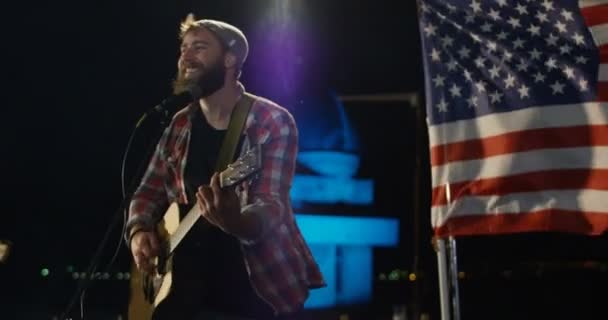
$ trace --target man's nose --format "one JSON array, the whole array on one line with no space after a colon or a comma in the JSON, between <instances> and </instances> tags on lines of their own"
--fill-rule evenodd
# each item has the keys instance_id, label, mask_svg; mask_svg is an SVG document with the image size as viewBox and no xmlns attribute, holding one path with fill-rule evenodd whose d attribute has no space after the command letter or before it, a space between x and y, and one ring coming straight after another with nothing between
<instances>
[{"instance_id":1,"label":"man's nose","mask_svg":"<svg viewBox=\"0 0 608 320\"><path fill-rule=\"evenodd\" d=\"M186 48L182 50L181 55L182 59L185 60L189 59L193 59L194 56L192 48Z\"/></svg>"}]
</instances>

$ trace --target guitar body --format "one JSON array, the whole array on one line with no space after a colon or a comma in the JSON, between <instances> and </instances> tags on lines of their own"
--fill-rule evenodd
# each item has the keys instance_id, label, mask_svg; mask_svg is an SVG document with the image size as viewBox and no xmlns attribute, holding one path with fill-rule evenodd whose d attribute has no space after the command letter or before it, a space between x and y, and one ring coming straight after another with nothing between
<instances>
[{"instance_id":1,"label":"guitar body","mask_svg":"<svg viewBox=\"0 0 608 320\"><path fill-rule=\"evenodd\" d=\"M153 275L142 272L137 269L134 263L132 265L130 283L130 299L128 315L128 319L133 320L147 320L151 319L156 307L169 296L173 282L172 262L172 258L169 254L162 263L156 258L157 265L163 265L163 268ZM175 233L178 227L180 221L179 212L179 206L174 202L168 209L164 216L162 222L158 225L157 230L162 246L166 248L171 235Z\"/></svg>"},{"instance_id":2,"label":"guitar body","mask_svg":"<svg viewBox=\"0 0 608 320\"><path fill-rule=\"evenodd\" d=\"M133 263L131 267L130 290L129 302L128 311L128 320L147 320L151 319L154 309L154 305L148 302L145 297L144 291L142 290L143 286L144 277L143 273L138 270L134 263Z\"/></svg>"}]
</instances>

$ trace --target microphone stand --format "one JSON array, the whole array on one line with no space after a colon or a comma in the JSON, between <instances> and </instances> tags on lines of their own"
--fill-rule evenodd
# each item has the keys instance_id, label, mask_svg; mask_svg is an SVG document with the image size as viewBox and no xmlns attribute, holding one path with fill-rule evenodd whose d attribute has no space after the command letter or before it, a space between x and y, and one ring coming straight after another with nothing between
<instances>
[{"instance_id":1,"label":"microphone stand","mask_svg":"<svg viewBox=\"0 0 608 320\"><path fill-rule=\"evenodd\" d=\"M86 271L84 278L80 280L77 288L68 305L59 318L61 320L65 320L72 319L67 317L83 292L91 285L97 266L112 232L123 218L123 212L127 206L136 188L136 184L150 160L157 144L170 120L170 111L162 106L169 101L166 99L160 104L154 107L151 114L156 114L160 115L159 120L160 129L154 134L154 138L148 147L140 163L126 195L123 199L118 209L114 214L112 220L107 228L101 241L96 250ZM136 130L148 116L150 112L145 112L136 125Z\"/></svg>"}]
</instances>

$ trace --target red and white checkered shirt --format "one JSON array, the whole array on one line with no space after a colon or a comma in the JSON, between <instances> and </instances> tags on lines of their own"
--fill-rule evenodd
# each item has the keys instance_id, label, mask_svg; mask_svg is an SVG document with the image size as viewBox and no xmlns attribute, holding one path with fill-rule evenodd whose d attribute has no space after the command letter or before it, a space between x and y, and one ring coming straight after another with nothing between
<instances>
[{"instance_id":1,"label":"red and white checkered shirt","mask_svg":"<svg viewBox=\"0 0 608 320\"><path fill-rule=\"evenodd\" d=\"M262 169L255 179L249 181L239 194L242 214L259 214L264 222L262 235L257 239L241 239L245 264L254 289L260 297L273 307L276 313L281 314L289 313L300 309L308 296L310 288L317 288L325 286L325 282L315 261L296 224L289 197L289 193L294 174L298 142L298 134L294 119L287 110L268 100L258 97L252 106L244 130L245 138L240 153L258 144L262 149ZM136 224L151 227L159 219L158 214L164 213L170 202L187 203L184 179L191 129L192 113L199 104L192 104L177 113L159 141L155 152L138 188L131 199L127 229Z\"/></svg>"}]
</instances>

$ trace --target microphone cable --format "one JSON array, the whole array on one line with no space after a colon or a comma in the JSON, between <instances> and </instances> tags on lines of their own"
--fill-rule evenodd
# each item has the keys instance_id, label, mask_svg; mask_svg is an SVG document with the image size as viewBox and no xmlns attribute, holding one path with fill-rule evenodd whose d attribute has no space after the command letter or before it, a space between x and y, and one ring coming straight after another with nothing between
<instances>
[{"instance_id":1,"label":"microphone cable","mask_svg":"<svg viewBox=\"0 0 608 320\"><path fill-rule=\"evenodd\" d=\"M104 269L103 273L96 272L98 268L97 264L92 267L90 274L86 274L86 276L91 277L91 280L98 279L105 274L109 273L117 258L124 241L123 236L126 231L126 226L128 215L128 204L123 210L123 217L120 235L116 244L114 252L110 260ZM121 188L122 200L124 201L127 196L126 192L126 166L128 157L135 137L138 130L144 122L148 115L148 111L141 116L132 130L123 154L121 165ZM86 292L88 288L83 288L79 301L80 303L80 316L81 320L84 320L84 303Z\"/></svg>"},{"instance_id":2,"label":"microphone cable","mask_svg":"<svg viewBox=\"0 0 608 320\"><path fill-rule=\"evenodd\" d=\"M140 117L132 131L127 143L123 156L121 166L121 187L122 201L125 201L127 196L125 182L125 174L128 155L138 128L142 125L150 112L154 114L160 114L160 123L163 127L161 134L165 126L169 121L169 116L175 112L177 107L184 104L189 103L197 97L198 91L194 87L189 90L167 98ZM112 257L104 269L103 273L96 272L98 268L101 246L96 253L94 259L89 267L89 272L85 272L85 277L89 277L90 281L98 278L104 274L108 273L116 261L122 245L124 233L126 232L126 225L128 217L128 210L129 206L125 204L122 214L122 222L121 233L117 243ZM82 289L79 297L80 303L80 314L81 320L84 320L84 300L86 291L88 287L81 283ZM142 162L137 171L136 175L143 173L142 169L149 164ZM61 316L67 316L72 304L71 302ZM102 243L106 242L109 236L110 230L105 233ZM149 148L153 147L156 143L152 143ZM150 149L150 154L154 151ZM136 183L134 178L133 183Z\"/></svg>"}]
</instances>

